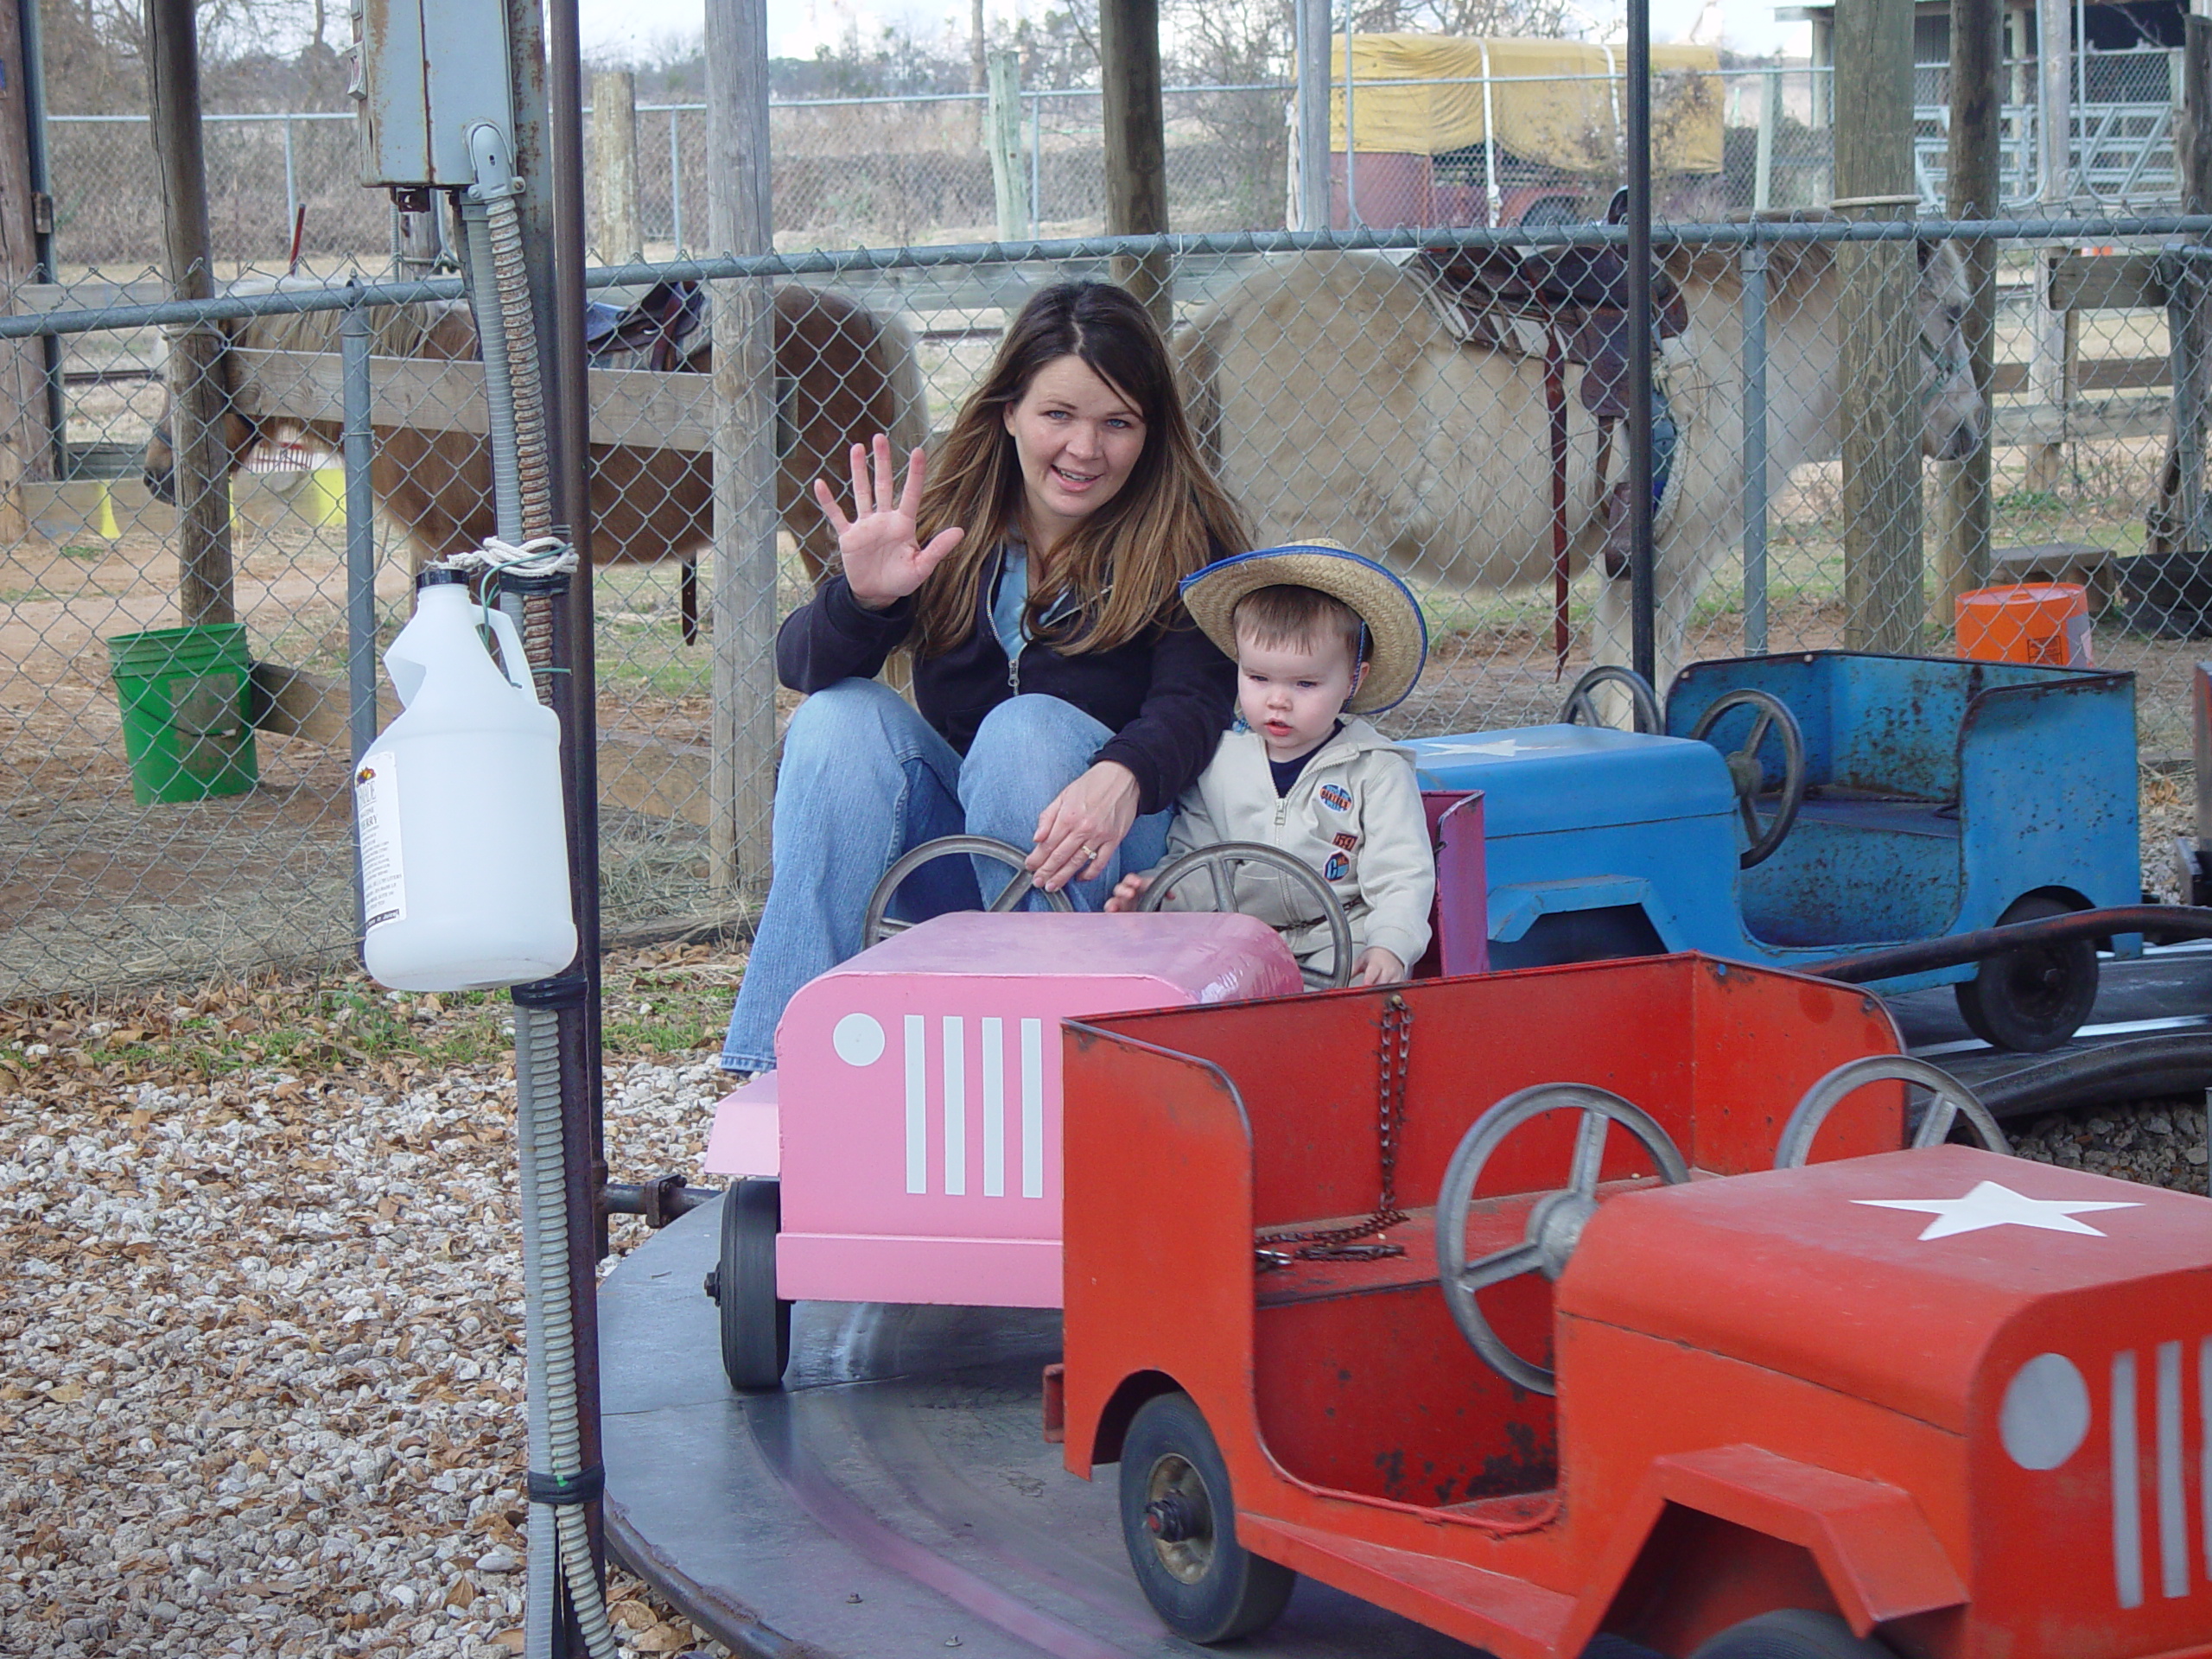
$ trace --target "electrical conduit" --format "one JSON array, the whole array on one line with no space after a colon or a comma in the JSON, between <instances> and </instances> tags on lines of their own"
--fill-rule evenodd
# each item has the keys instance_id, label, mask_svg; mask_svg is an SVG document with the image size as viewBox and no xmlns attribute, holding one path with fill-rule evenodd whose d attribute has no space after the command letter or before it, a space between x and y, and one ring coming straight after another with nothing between
<instances>
[{"instance_id":1,"label":"electrical conduit","mask_svg":"<svg viewBox=\"0 0 2212 1659\"><path fill-rule=\"evenodd\" d=\"M614 1659L617 1652L589 1541L586 1506L600 1494L604 1473L582 1468L575 1378L556 1008L524 991L514 997L525 1305L525 1360L531 1508L524 1653L533 1656L552 1654L563 1583L592 1659ZM519 544L551 529L550 477L543 398L516 199L519 192L505 136L486 123L469 135L478 182L461 197L470 282L484 365L498 537Z\"/></svg>"}]
</instances>

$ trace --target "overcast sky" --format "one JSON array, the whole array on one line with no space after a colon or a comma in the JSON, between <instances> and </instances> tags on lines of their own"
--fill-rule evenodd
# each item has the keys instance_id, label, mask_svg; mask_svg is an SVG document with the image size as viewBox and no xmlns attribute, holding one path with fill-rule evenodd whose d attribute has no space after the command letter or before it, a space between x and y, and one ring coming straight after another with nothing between
<instances>
[{"instance_id":1,"label":"overcast sky","mask_svg":"<svg viewBox=\"0 0 2212 1659\"><path fill-rule=\"evenodd\" d=\"M901 17L919 28L957 16L964 33L968 7L925 0L767 0L771 50L779 56L811 56L816 47L842 36L848 21L857 17L865 31ZM697 36L702 29L703 0L579 0L583 42L588 49L604 48L612 54L650 54L664 41ZM1747 52L1763 54L1781 48L1798 56L1807 52L1807 24L1777 24L1772 18L1775 0L1721 0L1724 43ZM1703 0L1650 0L1654 39L1663 41L1680 38L1694 25ZM992 17L1016 17L1032 5L1042 11L1051 0L986 0Z\"/></svg>"}]
</instances>

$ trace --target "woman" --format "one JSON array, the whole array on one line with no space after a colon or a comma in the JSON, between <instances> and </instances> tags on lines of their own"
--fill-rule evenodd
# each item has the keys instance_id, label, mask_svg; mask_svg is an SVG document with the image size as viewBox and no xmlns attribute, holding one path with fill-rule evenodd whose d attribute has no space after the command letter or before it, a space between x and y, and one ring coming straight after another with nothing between
<instances>
[{"instance_id":1,"label":"woman","mask_svg":"<svg viewBox=\"0 0 2212 1659\"><path fill-rule=\"evenodd\" d=\"M874 885L899 855L928 839L965 831L1032 847L1026 864L1039 886L1098 909L1122 875L1159 861L1174 801L1211 758L1231 710L1235 671L1182 609L1178 581L1211 560L1249 547L1241 516L1202 461L1174 388L1165 344L1141 306L1116 286L1078 282L1039 290L1015 318L985 381L963 408L932 471L917 449L898 491L887 439L852 450L853 517L847 518L824 481L815 491L840 537L841 566L779 630L779 679L808 696L789 724L774 805L772 880L721 1058L724 1069L747 1073L772 1066L774 1027L793 991L860 949L862 915ZM942 860L906 884L910 914L978 905L977 871ZM914 707L872 679L900 644L912 648Z\"/></svg>"}]
</instances>

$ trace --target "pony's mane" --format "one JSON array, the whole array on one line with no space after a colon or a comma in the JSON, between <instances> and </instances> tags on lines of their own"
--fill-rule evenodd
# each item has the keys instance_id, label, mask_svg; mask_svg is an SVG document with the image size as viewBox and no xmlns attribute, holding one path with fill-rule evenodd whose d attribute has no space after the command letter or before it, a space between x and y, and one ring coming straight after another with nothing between
<instances>
[{"instance_id":1,"label":"pony's mane","mask_svg":"<svg viewBox=\"0 0 2212 1659\"><path fill-rule=\"evenodd\" d=\"M372 355L441 360L467 360L477 355L477 339L473 318L464 301L444 300L368 308ZM285 314L264 314L240 320L230 325L234 343L252 349L323 353L338 351L345 312L331 308ZM326 291L327 284L317 280L264 277L244 280L227 289L229 296L250 296L293 290Z\"/></svg>"}]
</instances>

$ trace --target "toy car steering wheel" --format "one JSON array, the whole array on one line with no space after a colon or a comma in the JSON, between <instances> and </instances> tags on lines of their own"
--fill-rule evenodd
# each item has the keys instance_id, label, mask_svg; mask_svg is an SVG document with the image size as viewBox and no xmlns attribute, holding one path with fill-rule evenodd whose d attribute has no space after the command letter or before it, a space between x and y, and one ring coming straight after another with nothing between
<instances>
[{"instance_id":1,"label":"toy car steering wheel","mask_svg":"<svg viewBox=\"0 0 2212 1659\"><path fill-rule=\"evenodd\" d=\"M1447 1307L1463 1335L1492 1369L1520 1387L1548 1395L1556 1393L1555 1373L1523 1358L1505 1345L1479 1309L1476 1292L1533 1271L1555 1281L1563 1271L1589 1218L1599 1205L1597 1191L1609 1125L1619 1123L1645 1148L1665 1185L1681 1184L1690 1179L1686 1162L1665 1131L1648 1113L1616 1094L1582 1084L1550 1084L1522 1090L1493 1104L1465 1134L1447 1166L1436 1208L1436 1239L1440 1286ZM1477 1184L1490 1157L1511 1133L1536 1118L1558 1110L1580 1111L1567 1188L1543 1195L1531 1211L1523 1243L1468 1262L1465 1237Z\"/></svg>"},{"instance_id":2,"label":"toy car steering wheel","mask_svg":"<svg viewBox=\"0 0 2212 1659\"><path fill-rule=\"evenodd\" d=\"M1026 854L1020 849L992 837L957 834L925 842L902 855L884 873L871 895L863 920L863 947L874 945L913 925L888 915L890 906L899 887L914 871L940 857L964 855L992 858L1013 868L1014 877L983 907L991 913L1012 911L1033 888L1033 877L1025 867ZM1045 894L1052 909L1071 912L1074 905L1064 891L1049 891Z\"/></svg>"},{"instance_id":3,"label":"toy car steering wheel","mask_svg":"<svg viewBox=\"0 0 2212 1659\"><path fill-rule=\"evenodd\" d=\"M1210 875L1215 911L1228 912L1236 909L1234 899L1236 869L1243 865L1264 865L1289 878L1315 900L1330 932L1334 967L1328 987L1338 989L1349 984L1354 969L1351 931L1342 905L1332 890L1305 863L1266 843L1225 842L1198 848L1166 865L1150 882L1135 909L1141 914L1159 910L1175 887L1186 877L1204 868Z\"/></svg>"},{"instance_id":4,"label":"toy car steering wheel","mask_svg":"<svg viewBox=\"0 0 2212 1659\"><path fill-rule=\"evenodd\" d=\"M1794 824L1806 791L1808 773L1804 741L1795 715L1780 700L1764 691L1746 688L1726 692L1706 709L1687 735L1693 740L1707 740L1724 713L1745 706L1758 711L1747 741L1735 752L1723 751L1749 844L1739 855L1740 868L1751 868L1774 854ZM1764 777L1758 753L1770 731L1779 730L1784 751L1783 774L1777 805L1762 824L1755 804Z\"/></svg>"},{"instance_id":5,"label":"toy car steering wheel","mask_svg":"<svg viewBox=\"0 0 2212 1659\"><path fill-rule=\"evenodd\" d=\"M1602 684L1618 684L1625 689L1632 702L1632 730L1640 734L1661 734L1665 727L1651 683L1632 670L1617 665L1600 665L1586 671L1571 688L1563 704L1559 720L1565 724L1609 725L1599 715L1592 692Z\"/></svg>"},{"instance_id":6,"label":"toy car steering wheel","mask_svg":"<svg viewBox=\"0 0 2212 1659\"><path fill-rule=\"evenodd\" d=\"M1904 1055L1876 1055L1845 1062L1815 1083L1793 1110L1778 1141L1774 1168L1799 1168L1807 1163L1814 1137L1835 1107L1860 1087L1877 1081L1902 1080L1926 1088L1934 1096L1910 1144L1916 1149L1942 1144L1959 1116L1963 1116L1985 1148L2008 1156L2012 1149L1992 1114L1971 1090L1932 1064Z\"/></svg>"}]
</instances>

